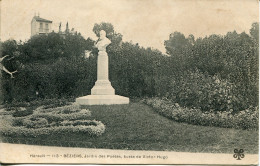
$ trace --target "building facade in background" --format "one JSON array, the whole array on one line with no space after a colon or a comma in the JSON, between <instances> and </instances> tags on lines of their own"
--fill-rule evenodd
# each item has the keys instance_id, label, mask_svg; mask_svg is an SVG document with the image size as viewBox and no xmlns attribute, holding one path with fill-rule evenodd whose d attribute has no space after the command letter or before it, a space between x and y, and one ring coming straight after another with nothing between
<instances>
[{"instance_id":1,"label":"building facade in background","mask_svg":"<svg viewBox=\"0 0 260 166\"><path fill-rule=\"evenodd\" d=\"M52 31L51 27L52 29L52 21L45 19L41 18L38 16L34 16L31 22L31 37L35 35L44 34L50 33Z\"/></svg>"}]
</instances>

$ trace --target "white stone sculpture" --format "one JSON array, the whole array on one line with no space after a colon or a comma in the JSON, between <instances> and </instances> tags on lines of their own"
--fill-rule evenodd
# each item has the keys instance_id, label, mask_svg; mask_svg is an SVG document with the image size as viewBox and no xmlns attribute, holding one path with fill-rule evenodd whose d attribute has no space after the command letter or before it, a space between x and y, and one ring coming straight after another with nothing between
<instances>
[{"instance_id":1,"label":"white stone sculpture","mask_svg":"<svg viewBox=\"0 0 260 166\"><path fill-rule=\"evenodd\" d=\"M95 46L96 47L97 47L99 51L98 53L97 72L97 80L94 87L92 88L91 93L93 95L114 95L115 93L115 91L113 87L112 87L108 77L109 73L108 68L109 70L108 61L108 56L106 52L106 48L111 42L106 36L106 32L102 30L100 33L100 38Z\"/></svg>"},{"instance_id":2,"label":"white stone sculpture","mask_svg":"<svg viewBox=\"0 0 260 166\"><path fill-rule=\"evenodd\" d=\"M122 104L128 104L129 102L129 98L117 95L115 95L115 91L111 84L109 80L109 75L108 56L106 51L106 47L112 42L106 37L106 32L102 30L101 32L100 30L100 37L97 42L95 46L96 47L97 47L99 51L98 53L97 72L97 80L94 86L91 90L91 95L80 97L76 99L76 103L80 104L81 105L101 105Z\"/></svg>"}]
</instances>

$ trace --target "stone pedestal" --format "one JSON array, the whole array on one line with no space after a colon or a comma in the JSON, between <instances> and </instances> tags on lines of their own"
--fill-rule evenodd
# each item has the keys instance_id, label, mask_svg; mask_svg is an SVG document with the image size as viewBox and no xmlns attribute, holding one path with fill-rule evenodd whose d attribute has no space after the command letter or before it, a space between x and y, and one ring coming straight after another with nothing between
<instances>
[{"instance_id":1,"label":"stone pedestal","mask_svg":"<svg viewBox=\"0 0 260 166\"><path fill-rule=\"evenodd\" d=\"M117 95L115 95L115 91L111 84L109 80L108 73L109 73L108 68L108 56L106 52L107 51L99 51L97 66L97 81L96 81L94 86L91 90L91 95L80 97L76 99L76 103L80 104L81 105L103 105L122 104L129 104L129 98Z\"/></svg>"},{"instance_id":2,"label":"stone pedestal","mask_svg":"<svg viewBox=\"0 0 260 166\"><path fill-rule=\"evenodd\" d=\"M108 72L109 74L108 68L109 70L108 63L108 56L106 52L104 51L99 51L97 66L97 80L94 87L91 90L91 95L115 95L115 91L113 87L112 87L108 77Z\"/></svg>"},{"instance_id":3,"label":"stone pedestal","mask_svg":"<svg viewBox=\"0 0 260 166\"><path fill-rule=\"evenodd\" d=\"M129 98L117 95L90 95L86 96L80 97L76 99L76 103L80 104L81 105L105 105L122 104L129 104Z\"/></svg>"}]
</instances>

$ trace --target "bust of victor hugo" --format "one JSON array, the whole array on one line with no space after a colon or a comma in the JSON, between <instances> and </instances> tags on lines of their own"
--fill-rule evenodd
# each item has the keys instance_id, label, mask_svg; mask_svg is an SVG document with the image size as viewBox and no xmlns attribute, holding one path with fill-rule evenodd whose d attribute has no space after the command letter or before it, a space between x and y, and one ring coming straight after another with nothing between
<instances>
[{"instance_id":1,"label":"bust of victor hugo","mask_svg":"<svg viewBox=\"0 0 260 166\"><path fill-rule=\"evenodd\" d=\"M106 47L112 42L106 37L106 32L103 30L100 31L100 36L95 46L96 47L97 47L99 51L106 51Z\"/></svg>"}]
</instances>

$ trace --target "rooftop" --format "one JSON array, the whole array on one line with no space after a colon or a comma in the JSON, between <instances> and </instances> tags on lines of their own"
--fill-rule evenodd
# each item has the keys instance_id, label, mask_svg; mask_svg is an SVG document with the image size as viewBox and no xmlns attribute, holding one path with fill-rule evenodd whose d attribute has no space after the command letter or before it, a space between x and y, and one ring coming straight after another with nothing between
<instances>
[{"instance_id":1,"label":"rooftop","mask_svg":"<svg viewBox=\"0 0 260 166\"><path fill-rule=\"evenodd\" d=\"M33 19L37 20L35 21L45 22L52 23L52 21L45 19L41 18L38 16L34 16Z\"/></svg>"}]
</instances>

